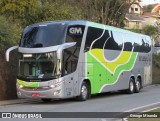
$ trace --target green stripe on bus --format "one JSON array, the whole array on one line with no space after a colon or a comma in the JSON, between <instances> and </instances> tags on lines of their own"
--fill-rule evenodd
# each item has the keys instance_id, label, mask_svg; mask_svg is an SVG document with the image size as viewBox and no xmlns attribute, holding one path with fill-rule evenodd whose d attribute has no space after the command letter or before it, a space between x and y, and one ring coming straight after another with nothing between
<instances>
[{"instance_id":1,"label":"green stripe on bus","mask_svg":"<svg viewBox=\"0 0 160 121\"><path fill-rule=\"evenodd\" d=\"M87 76L88 78L91 82L91 92L92 94L97 93L99 93L101 90L103 86L107 85L111 85L115 83L118 79L120 74L124 71L128 71L132 69L136 60L138 53L134 52L133 51L130 59L127 63L126 63L122 65L120 64L118 65L114 73L113 74L106 69L104 65L103 67L103 63L99 62L88 52L87 53L87 73L88 71Z\"/></svg>"},{"instance_id":2,"label":"green stripe on bus","mask_svg":"<svg viewBox=\"0 0 160 121\"><path fill-rule=\"evenodd\" d=\"M25 87L39 87L39 82L26 82L21 80L17 80L17 84L20 85L24 86Z\"/></svg>"}]
</instances>

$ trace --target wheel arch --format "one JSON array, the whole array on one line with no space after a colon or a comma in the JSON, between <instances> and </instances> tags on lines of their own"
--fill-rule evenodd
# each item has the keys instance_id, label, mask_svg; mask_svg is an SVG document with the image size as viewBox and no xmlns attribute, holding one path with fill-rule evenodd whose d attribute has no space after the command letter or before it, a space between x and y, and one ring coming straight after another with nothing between
<instances>
[{"instance_id":1,"label":"wheel arch","mask_svg":"<svg viewBox=\"0 0 160 121\"><path fill-rule=\"evenodd\" d=\"M132 75L131 74L130 79L134 79L133 80L135 84L135 77L136 76Z\"/></svg>"},{"instance_id":2,"label":"wheel arch","mask_svg":"<svg viewBox=\"0 0 160 121\"><path fill-rule=\"evenodd\" d=\"M87 78L83 79L82 79L80 84L79 87L79 93L80 95L81 86L83 82L86 82L89 87L90 95L91 93L91 88L92 90L91 85L91 81Z\"/></svg>"}]
</instances>

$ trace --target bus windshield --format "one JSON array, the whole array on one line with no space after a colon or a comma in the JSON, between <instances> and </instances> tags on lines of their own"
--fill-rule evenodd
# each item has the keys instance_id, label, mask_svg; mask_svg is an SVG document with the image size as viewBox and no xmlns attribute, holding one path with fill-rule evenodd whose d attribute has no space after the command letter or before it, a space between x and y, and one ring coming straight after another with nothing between
<instances>
[{"instance_id":1,"label":"bus windshield","mask_svg":"<svg viewBox=\"0 0 160 121\"><path fill-rule=\"evenodd\" d=\"M48 52L50 53L36 54L19 54L20 58L19 59L19 69L18 76L19 78L30 79L28 80L34 79L32 80L37 79L51 79L56 78L57 73L56 72L56 67L57 63L56 52Z\"/></svg>"},{"instance_id":2,"label":"bus windshield","mask_svg":"<svg viewBox=\"0 0 160 121\"><path fill-rule=\"evenodd\" d=\"M23 33L20 44L20 47L33 48L47 47L52 46L58 45L64 43L64 39L65 35L66 24L61 23L61 24L59 23L55 23L57 24L51 24L32 26L26 27Z\"/></svg>"}]
</instances>

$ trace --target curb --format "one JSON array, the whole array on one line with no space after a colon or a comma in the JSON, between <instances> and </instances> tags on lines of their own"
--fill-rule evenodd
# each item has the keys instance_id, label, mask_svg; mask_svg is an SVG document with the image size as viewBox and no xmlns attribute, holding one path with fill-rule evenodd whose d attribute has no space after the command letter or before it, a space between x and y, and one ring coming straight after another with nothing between
<instances>
[{"instance_id":1,"label":"curb","mask_svg":"<svg viewBox=\"0 0 160 121\"><path fill-rule=\"evenodd\" d=\"M11 100L6 100L0 101L0 106L10 105L19 104L33 102L40 102L40 100L38 99L15 99Z\"/></svg>"}]
</instances>

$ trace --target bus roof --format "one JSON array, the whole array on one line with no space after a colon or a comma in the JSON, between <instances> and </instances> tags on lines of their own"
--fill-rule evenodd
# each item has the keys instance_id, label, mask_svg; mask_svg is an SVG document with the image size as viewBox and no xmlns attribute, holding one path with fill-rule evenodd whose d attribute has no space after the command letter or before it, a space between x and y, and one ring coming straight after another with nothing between
<instances>
[{"instance_id":1,"label":"bus roof","mask_svg":"<svg viewBox=\"0 0 160 121\"><path fill-rule=\"evenodd\" d=\"M77 24L89 26L97 28L111 30L125 33L130 34L134 34L142 36L146 36L150 37L147 35L145 35L138 33L133 32L128 30L115 27L111 26L98 23L88 21L84 20L59 20L55 21L50 21L42 22L30 25L28 26L30 27L34 26L47 25L57 23L62 23L70 25L74 25Z\"/></svg>"}]
</instances>

